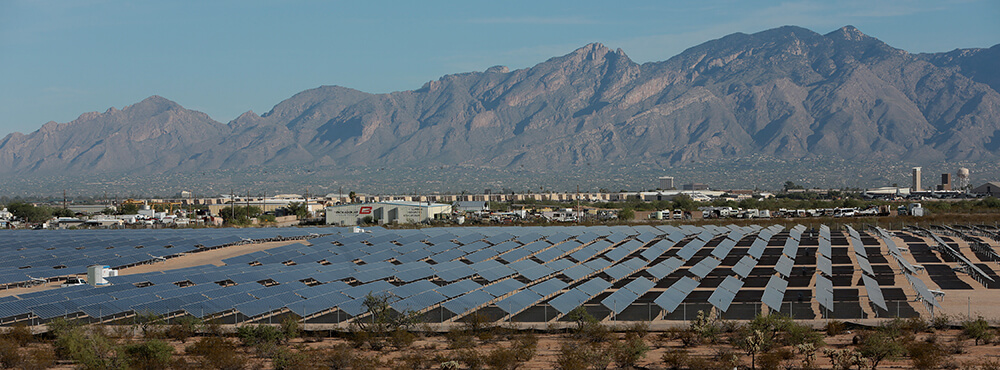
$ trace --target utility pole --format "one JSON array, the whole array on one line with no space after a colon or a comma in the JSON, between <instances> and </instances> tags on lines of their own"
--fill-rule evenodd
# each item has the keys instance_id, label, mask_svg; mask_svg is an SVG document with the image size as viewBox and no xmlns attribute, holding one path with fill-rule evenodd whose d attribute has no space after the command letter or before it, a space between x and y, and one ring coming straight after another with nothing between
<instances>
[{"instance_id":1,"label":"utility pole","mask_svg":"<svg viewBox=\"0 0 1000 370\"><path fill-rule=\"evenodd\" d=\"M231 187L231 196L230 201L231 207L231 220L235 221L235 208L236 206L235 195L234 191Z\"/></svg>"},{"instance_id":2,"label":"utility pole","mask_svg":"<svg viewBox=\"0 0 1000 370\"><path fill-rule=\"evenodd\" d=\"M66 209L68 208L67 203L66 191L64 188L63 193L63 208Z\"/></svg>"}]
</instances>

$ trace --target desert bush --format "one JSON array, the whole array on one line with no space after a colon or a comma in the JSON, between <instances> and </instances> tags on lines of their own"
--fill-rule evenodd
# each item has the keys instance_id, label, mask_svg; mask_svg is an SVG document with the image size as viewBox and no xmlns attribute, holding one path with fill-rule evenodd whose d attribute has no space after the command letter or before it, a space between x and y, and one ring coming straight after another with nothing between
<instances>
[{"instance_id":1,"label":"desert bush","mask_svg":"<svg viewBox=\"0 0 1000 370\"><path fill-rule=\"evenodd\" d=\"M55 354L60 358L75 361L80 369L114 369L125 368L127 364L121 355L119 346L108 337L101 327L93 327L88 330L78 326L67 326L57 334L54 344Z\"/></svg>"},{"instance_id":2,"label":"desert bush","mask_svg":"<svg viewBox=\"0 0 1000 370\"><path fill-rule=\"evenodd\" d=\"M640 338L645 338L649 333L649 323L644 321L640 322L636 322L625 326L623 331L626 335L630 334L634 334Z\"/></svg>"},{"instance_id":3,"label":"desert bush","mask_svg":"<svg viewBox=\"0 0 1000 370\"><path fill-rule=\"evenodd\" d=\"M695 319L690 324L689 331L697 335L698 338L703 342L707 341L712 343L716 343L722 330L719 324L719 320L712 314L699 310Z\"/></svg>"},{"instance_id":4,"label":"desert bush","mask_svg":"<svg viewBox=\"0 0 1000 370\"><path fill-rule=\"evenodd\" d=\"M936 330L945 330L951 328L951 318L949 315L941 313L932 318L930 322L930 327Z\"/></svg>"},{"instance_id":5,"label":"desert bush","mask_svg":"<svg viewBox=\"0 0 1000 370\"><path fill-rule=\"evenodd\" d=\"M605 342L611 339L613 334L611 330L594 317L582 306L578 306L571 311L567 317L571 320L575 322L576 326L573 330L573 337L582 340L587 341L592 343Z\"/></svg>"},{"instance_id":6,"label":"desert bush","mask_svg":"<svg viewBox=\"0 0 1000 370\"><path fill-rule=\"evenodd\" d=\"M931 331L931 324L920 316L914 316L906 319L906 327L914 333L927 332Z\"/></svg>"},{"instance_id":7,"label":"desert bush","mask_svg":"<svg viewBox=\"0 0 1000 370\"><path fill-rule=\"evenodd\" d=\"M741 360L737 353L727 348L717 348L713 355L713 361L720 366L717 368L734 369L738 368L742 366Z\"/></svg>"},{"instance_id":8,"label":"desert bush","mask_svg":"<svg viewBox=\"0 0 1000 370\"><path fill-rule=\"evenodd\" d=\"M790 349L782 347L762 354L759 359L759 364L761 369L770 370L782 369L785 362L794 359L794 354Z\"/></svg>"},{"instance_id":9,"label":"desert bush","mask_svg":"<svg viewBox=\"0 0 1000 370\"><path fill-rule=\"evenodd\" d=\"M825 349L824 354L830 358L832 367L835 370L849 370L857 366L861 368L863 361L861 354L857 351L853 349L840 349L836 350L832 349Z\"/></svg>"},{"instance_id":10,"label":"desert bush","mask_svg":"<svg viewBox=\"0 0 1000 370\"><path fill-rule=\"evenodd\" d=\"M13 325L2 337L10 340L20 346L24 346L34 341L34 336L30 328L25 323L21 322Z\"/></svg>"},{"instance_id":11,"label":"desert bush","mask_svg":"<svg viewBox=\"0 0 1000 370\"><path fill-rule=\"evenodd\" d=\"M404 349L409 347L416 341L417 337L412 333L408 331L400 329L398 329L390 335L389 342L392 346L398 349Z\"/></svg>"},{"instance_id":12,"label":"desert bush","mask_svg":"<svg viewBox=\"0 0 1000 370\"><path fill-rule=\"evenodd\" d=\"M943 362L947 357L945 350L935 343L923 342L912 342L907 347L907 352L912 362L913 367L917 369L935 369L940 367Z\"/></svg>"},{"instance_id":13,"label":"desert bush","mask_svg":"<svg viewBox=\"0 0 1000 370\"><path fill-rule=\"evenodd\" d=\"M975 320L966 320L961 323L963 334L975 341L975 345L979 345L981 341L987 343L994 338L994 333L991 329L988 322L983 317L979 317Z\"/></svg>"},{"instance_id":14,"label":"desert bush","mask_svg":"<svg viewBox=\"0 0 1000 370\"><path fill-rule=\"evenodd\" d=\"M346 344L340 343L318 354L314 360L329 369L374 369L385 365L375 357L360 354L353 350L352 347Z\"/></svg>"},{"instance_id":15,"label":"desert bush","mask_svg":"<svg viewBox=\"0 0 1000 370\"><path fill-rule=\"evenodd\" d=\"M6 338L0 338L0 365L4 368L14 368L20 365L22 360L19 350L19 345L13 340Z\"/></svg>"},{"instance_id":16,"label":"desert bush","mask_svg":"<svg viewBox=\"0 0 1000 370\"><path fill-rule=\"evenodd\" d=\"M168 344L161 340L153 339L144 342L125 345L122 349L125 356L125 360L131 369L154 370L167 369L171 363L171 359L174 349Z\"/></svg>"},{"instance_id":17,"label":"desert bush","mask_svg":"<svg viewBox=\"0 0 1000 370\"><path fill-rule=\"evenodd\" d=\"M166 338L166 333L165 322L161 316L152 312L140 312L132 317L132 326L138 329L144 338Z\"/></svg>"},{"instance_id":18,"label":"desert bush","mask_svg":"<svg viewBox=\"0 0 1000 370\"><path fill-rule=\"evenodd\" d=\"M611 358L609 350L599 343L594 343L567 341L561 347L556 360L556 368L567 370L574 369L605 369L610 364Z\"/></svg>"},{"instance_id":19,"label":"desert bush","mask_svg":"<svg viewBox=\"0 0 1000 370\"><path fill-rule=\"evenodd\" d=\"M649 347L639 335L633 332L627 334L623 340L614 342L611 348L611 354L612 358L618 367L623 368L632 368L636 366L639 360L645 357L646 353L649 351Z\"/></svg>"},{"instance_id":20,"label":"desert bush","mask_svg":"<svg viewBox=\"0 0 1000 370\"><path fill-rule=\"evenodd\" d=\"M298 320L290 316L286 316L282 321L280 325L281 330L286 340L288 339L297 338L301 336L303 331L301 325Z\"/></svg>"},{"instance_id":21,"label":"desert bush","mask_svg":"<svg viewBox=\"0 0 1000 370\"><path fill-rule=\"evenodd\" d=\"M236 370L245 368L249 360L238 351L236 344L226 338L219 336L208 336L200 338L192 344L185 348L185 353L198 357L197 362L200 368L224 370Z\"/></svg>"},{"instance_id":22,"label":"desert bush","mask_svg":"<svg viewBox=\"0 0 1000 370\"><path fill-rule=\"evenodd\" d=\"M465 348L456 352L457 360L460 363L465 365L471 370L476 370L483 369L485 364L485 359L483 355L473 348Z\"/></svg>"},{"instance_id":23,"label":"desert bush","mask_svg":"<svg viewBox=\"0 0 1000 370\"><path fill-rule=\"evenodd\" d=\"M55 355L51 348L47 347L41 347L37 348L33 348L27 351L26 355L22 356L22 361L20 365L20 370L41 370L51 368L55 363Z\"/></svg>"},{"instance_id":24,"label":"desert bush","mask_svg":"<svg viewBox=\"0 0 1000 370\"><path fill-rule=\"evenodd\" d=\"M862 332L859 336L859 344L857 349L862 359L866 360L868 366L872 369L876 369L883 360L895 358L902 354L905 350L899 340L889 332L880 330Z\"/></svg>"},{"instance_id":25,"label":"desert bush","mask_svg":"<svg viewBox=\"0 0 1000 370\"><path fill-rule=\"evenodd\" d=\"M202 326L202 321L196 317L190 316L184 316L177 319L166 329L165 337L185 343L187 339L195 335Z\"/></svg>"},{"instance_id":26,"label":"desert bush","mask_svg":"<svg viewBox=\"0 0 1000 370\"><path fill-rule=\"evenodd\" d=\"M448 341L450 349L470 348L476 345L475 339L470 332L457 328L453 328L444 335Z\"/></svg>"},{"instance_id":27,"label":"desert bush","mask_svg":"<svg viewBox=\"0 0 1000 370\"><path fill-rule=\"evenodd\" d=\"M389 364L392 369L397 370L426 369L430 369L434 367L434 365L441 362L435 362L434 358L428 356L422 352L418 351L411 351L401 355Z\"/></svg>"},{"instance_id":28,"label":"desert bush","mask_svg":"<svg viewBox=\"0 0 1000 370\"><path fill-rule=\"evenodd\" d=\"M827 322L825 326L825 330L828 336L834 336L839 335L844 333L846 329L846 324L842 321L836 320L832 320Z\"/></svg>"},{"instance_id":29,"label":"desert bush","mask_svg":"<svg viewBox=\"0 0 1000 370\"><path fill-rule=\"evenodd\" d=\"M668 369L680 369L688 365L690 357L687 350L681 349L669 349L661 356L661 360Z\"/></svg>"},{"instance_id":30,"label":"desert bush","mask_svg":"<svg viewBox=\"0 0 1000 370\"><path fill-rule=\"evenodd\" d=\"M243 345L252 348L261 355L267 357L271 357L281 344L286 343L288 339L283 331L276 327L264 324L256 325L245 325L238 328L236 334Z\"/></svg>"}]
</instances>

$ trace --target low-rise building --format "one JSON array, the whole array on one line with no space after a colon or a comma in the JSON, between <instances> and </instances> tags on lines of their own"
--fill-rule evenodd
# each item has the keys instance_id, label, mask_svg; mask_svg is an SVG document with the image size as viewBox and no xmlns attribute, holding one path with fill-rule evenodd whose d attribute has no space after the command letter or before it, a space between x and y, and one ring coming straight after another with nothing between
<instances>
[{"instance_id":1,"label":"low-rise building","mask_svg":"<svg viewBox=\"0 0 1000 370\"><path fill-rule=\"evenodd\" d=\"M388 201L388 202L348 204L330 206L326 208L326 223L330 225L349 226L360 225L365 219L370 217L371 222L380 224L393 223L416 223L425 222L446 217L451 213L452 206L447 204L400 201Z\"/></svg>"}]
</instances>

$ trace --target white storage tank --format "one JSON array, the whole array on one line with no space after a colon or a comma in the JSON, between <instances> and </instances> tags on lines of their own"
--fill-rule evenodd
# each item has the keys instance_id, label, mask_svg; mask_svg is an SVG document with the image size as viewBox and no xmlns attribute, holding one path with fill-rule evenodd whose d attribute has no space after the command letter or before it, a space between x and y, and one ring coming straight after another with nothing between
<instances>
[{"instance_id":1,"label":"white storage tank","mask_svg":"<svg viewBox=\"0 0 1000 370\"><path fill-rule=\"evenodd\" d=\"M106 265L92 265L88 267L87 280L88 283L93 286L100 286L109 284L105 277L117 276L117 271L110 269L110 267Z\"/></svg>"}]
</instances>

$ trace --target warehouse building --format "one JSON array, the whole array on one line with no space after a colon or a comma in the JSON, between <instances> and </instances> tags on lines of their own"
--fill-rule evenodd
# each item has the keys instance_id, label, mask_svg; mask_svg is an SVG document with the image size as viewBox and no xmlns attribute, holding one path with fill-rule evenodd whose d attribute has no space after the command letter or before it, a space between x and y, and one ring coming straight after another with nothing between
<instances>
[{"instance_id":1,"label":"warehouse building","mask_svg":"<svg viewBox=\"0 0 1000 370\"><path fill-rule=\"evenodd\" d=\"M380 224L405 223L414 223L425 222L446 217L451 211L453 206L446 204L423 202L399 201L389 201L387 202L335 205L326 208L326 223L330 225L349 226L357 225L363 222L366 218L370 217L372 222Z\"/></svg>"}]
</instances>

